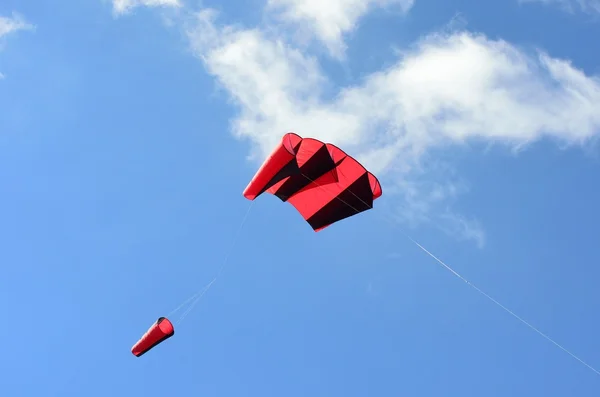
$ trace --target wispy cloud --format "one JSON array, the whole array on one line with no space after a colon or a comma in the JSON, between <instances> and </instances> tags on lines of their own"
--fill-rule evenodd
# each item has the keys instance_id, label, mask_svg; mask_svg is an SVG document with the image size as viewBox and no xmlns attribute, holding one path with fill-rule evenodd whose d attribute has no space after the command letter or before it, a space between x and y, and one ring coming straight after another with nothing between
<instances>
[{"instance_id":1,"label":"wispy cloud","mask_svg":"<svg viewBox=\"0 0 600 397\"><path fill-rule=\"evenodd\" d=\"M34 29L34 26L27 22L23 17L16 13L13 13L11 17L1 16L0 14L0 39L12 33L23 30L30 30Z\"/></svg>"},{"instance_id":2,"label":"wispy cloud","mask_svg":"<svg viewBox=\"0 0 600 397\"><path fill-rule=\"evenodd\" d=\"M143 6L148 7L181 7L181 3L180 0L112 0L113 8L114 13L118 15L126 14L131 11L135 8Z\"/></svg>"},{"instance_id":3,"label":"wispy cloud","mask_svg":"<svg viewBox=\"0 0 600 397\"><path fill-rule=\"evenodd\" d=\"M346 47L343 36L356 28L360 18L376 7L385 8L396 8L405 14L413 5L415 0L282 0L267 0L267 9L274 14L277 20L286 24L293 24L295 29L299 29L307 37L314 37L324 44L333 57L343 58Z\"/></svg>"},{"instance_id":4,"label":"wispy cloud","mask_svg":"<svg viewBox=\"0 0 600 397\"><path fill-rule=\"evenodd\" d=\"M412 221L431 221L443 229L483 244L484 235L477 223L451 212L443 205L460 191L454 182L443 184L420 177L431 170L426 161L428 150L468 141L497 142L516 148L547 136L566 144L583 144L600 132L600 81L575 68L567 61L554 58L543 52L527 53L502 40L492 40L482 35L464 31L431 34L404 51L394 65L367 77L362 85L343 87L334 99L326 100L322 94L329 81L320 68L319 61L260 29L245 29L217 25L215 11L205 10L197 14L187 33L194 50L240 110L232 125L235 136L250 140L255 146L254 155L264 156L277 142L283 131L292 130L338 143L355 153L374 171L387 177L398 189L386 188L386 193L395 193L402 197L406 216Z\"/></svg>"},{"instance_id":5,"label":"wispy cloud","mask_svg":"<svg viewBox=\"0 0 600 397\"><path fill-rule=\"evenodd\" d=\"M573 12L579 11L587 13L600 13L600 0L517 0L521 3L541 3L546 5L550 5L557 6L568 12L575 13Z\"/></svg>"},{"instance_id":6,"label":"wispy cloud","mask_svg":"<svg viewBox=\"0 0 600 397\"><path fill-rule=\"evenodd\" d=\"M390 67L367 76L361 84L339 88L335 98L324 94L334 86L321 68L319 59L291 43L286 36L269 26L245 28L220 24L214 10L204 9L186 20L185 31L193 50L239 110L232 122L234 136L252 143L251 156L262 159L288 130L339 144L354 154L385 181L387 198L396 197L392 209L408 224L428 222L457 237L473 240L480 246L484 245L485 235L477 220L453 212L449 203L468 189L449 166L430 154L442 149L469 142L489 144L498 143L514 150L548 136L565 146L585 144L600 132L600 80L577 69L567 60L554 58L542 51L527 52L502 40L492 40L482 34L457 29L427 35L408 48L401 49L397 60ZM284 6L291 10L309 3L303 12L287 16L298 21L312 18L312 28L318 37L339 44L342 36L368 8L341 19L333 33L323 33L319 27L325 19L316 10L320 3L283 1L271 1L270 6ZM368 6L389 4L394 2L368 2ZM345 2L331 2L333 8ZM404 2L407 9L413 2Z\"/></svg>"},{"instance_id":7,"label":"wispy cloud","mask_svg":"<svg viewBox=\"0 0 600 397\"><path fill-rule=\"evenodd\" d=\"M471 219L466 216L454 212L451 207L460 194L468 193L468 189L465 182L454 176L452 172L435 172L442 163L438 161L432 165L428 165L425 169L413 171L406 174L391 173L394 185L392 189L387 188L385 192L400 198L391 210L394 218L409 226L414 227L423 224L433 225L447 234L453 236L459 240L473 240L480 249L485 245L486 237L482 226L477 219Z\"/></svg>"},{"instance_id":8,"label":"wispy cloud","mask_svg":"<svg viewBox=\"0 0 600 397\"><path fill-rule=\"evenodd\" d=\"M32 30L36 27L26 21L22 16L14 12L11 17L8 17L0 15L0 51L2 42L5 37L15 33L19 31L28 30ZM6 76L0 71L0 80L4 80Z\"/></svg>"}]
</instances>

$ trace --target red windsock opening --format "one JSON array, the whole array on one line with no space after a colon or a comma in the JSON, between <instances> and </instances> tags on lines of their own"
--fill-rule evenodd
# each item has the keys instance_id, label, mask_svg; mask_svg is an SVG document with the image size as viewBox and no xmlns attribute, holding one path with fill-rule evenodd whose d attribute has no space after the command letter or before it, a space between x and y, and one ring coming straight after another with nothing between
<instances>
[{"instance_id":1,"label":"red windsock opening","mask_svg":"<svg viewBox=\"0 0 600 397\"><path fill-rule=\"evenodd\" d=\"M132 348L132 352L135 356L140 357L157 345L174 335L174 328L171 322L166 317L160 317L148 330Z\"/></svg>"}]
</instances>

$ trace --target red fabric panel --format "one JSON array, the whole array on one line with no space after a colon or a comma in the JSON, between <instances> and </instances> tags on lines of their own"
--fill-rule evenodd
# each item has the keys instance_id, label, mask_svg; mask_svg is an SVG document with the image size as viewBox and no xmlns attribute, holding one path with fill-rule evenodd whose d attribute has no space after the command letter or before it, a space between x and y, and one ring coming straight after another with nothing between
<instances>
[{"instance_id":1,"label":"red fabric panel","mask_svg":"<svg viewBox=\"0 0 600 397\"><path fill-rule=\"evenodd\" d=\"M333 144L327 143L326 145L330 154L330 155L333 160L333 162L337 164L347 157L347 154L342 150Z\"/></svg>"},{"instance_id":2,"label":"red fabric panel","mask_svg":"<svg viewBox=\"0 0 600 397\"><path fill-rule=\"evenodd\" d=\"M268 189L265 191L271 194L275 194L277 191L290 177L287 177L276 183Z\"/></svg>"},{"instance_id":3,"label":"red fabric panel","mask_svg":"<svg viewBox=\"0 0 600 397\"><path fill-rule=\"evenodd\" d=\"M369 172L368 171L368 175L372 191L373 191L373 200L375 200L380 197L381 197L382 193L382 189L380 184L379 181L376 176Z\"/></svg>"},{"instance_id":4,"label":"red fabric panel","mask_svg":"<svg viewBox=\"0 0 600 397\"><path fill-rule=\"evenodd\" d=\"M158 344L172 336L174 333L174 328L171 322L168 319L160 317L158 321L153 324L148 330L132 348L132 353L136 356L140 356L148 351Z\"/></svg>"},{"instance_id":5,"label":"red fabric panel","mask_svg":"<svg viewBox=\"0 0 600 397\"><path fill-rule=\"evenodd\" d=\"M315 139L311 138L303 138L301 143L296 154L296 161L299 167L304 166L309 159L320 149L325 145L324 143Z\"/></svg>"},{"instance_id":6,"label":"red fabric panel","mask_svg":"<svg viewBox=\"0 0 600 397\"><path fill-rule=\"evenodd\" d=\"M362 175L367 172L365 168L352 157L346 156L334 171L327 173L297 193L288 200L301 214L305 220L309 218L328 203L333 200L353 183ZM337 175L337 184L335 181Z\"/></svg>"},{"instance_id":7,"label":"red fabric panel","mask_svg":"<svg viewBox=\"0 0 600 397\"><path fill-rule=\"evenodd\" d=\"M302 141L302 138L296 134L292 133L286 133L283 137L280 143L265 161L257 172L244 191L243 196L250 200L254 200L272 178L295 156L295 152L294 148Z\"/></svg>"}]
</instances>

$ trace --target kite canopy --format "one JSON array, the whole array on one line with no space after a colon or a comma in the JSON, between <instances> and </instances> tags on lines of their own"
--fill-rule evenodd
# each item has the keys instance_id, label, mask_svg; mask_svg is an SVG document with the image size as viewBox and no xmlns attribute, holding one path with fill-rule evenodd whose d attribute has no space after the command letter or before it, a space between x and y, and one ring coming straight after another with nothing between
<instances>
[{"instance_id":1,"label":"kite canopy","mask_svg":"<svg viewBox=\"0 0 600 397\"><path fill-rule=\"evenodd\" d=\"M166 317L160 317L148 330L132 348L132 352L135 356L140 357L157 345L174 335L174 328L171 322Z\"/></svg>"},{"instance_id":2,"label":"kite canopy","mask_svg":"<svg viewBox=\"0 0 600 397\"><path fill-rule=\"evenodd\" d=\"M383 195L379 180L355 159L333 144L325 143L313 138L303 138L294 133L286 133L280 143L262 165L244 191L243 196L252 201L264 192L272 194L285 202L289 202L317 232L336 222L372 208L374 200Z\"/></svg>"}]
</instances>

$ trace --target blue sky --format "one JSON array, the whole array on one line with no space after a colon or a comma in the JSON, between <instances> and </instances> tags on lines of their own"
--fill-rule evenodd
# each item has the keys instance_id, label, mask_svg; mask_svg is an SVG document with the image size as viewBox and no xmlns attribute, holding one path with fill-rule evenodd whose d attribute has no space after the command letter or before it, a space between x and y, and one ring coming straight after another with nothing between
<instances>
[{"instance_id":1,"label":"blue sky","mask_svg":"<svg viewBox=\"0 0 600 397\"><path fill-rule=\"evenodd\" d=\"M600 58L595 43L600 35L600 4L597 0L497 2L422 0L249 1L103 0L82 1L6 0L0 4L0 299L4 316L0 385L5 396L201 395L206 396L598 396L600 377L452 275L400 233L402 229L459 273L596 369L600 366L597 234L599 211ZM384 193L372 210L314 234L293 208L268 195L256 200L233 251L229 246L249 204L241 193L264 157L287 130L333 142L359 158L380 177ZM174 337L138 360L129 351L157 316L164 316L213 278L229 251L229 262L218 280L177 329Z\"/></svg>"}]
</instances>

